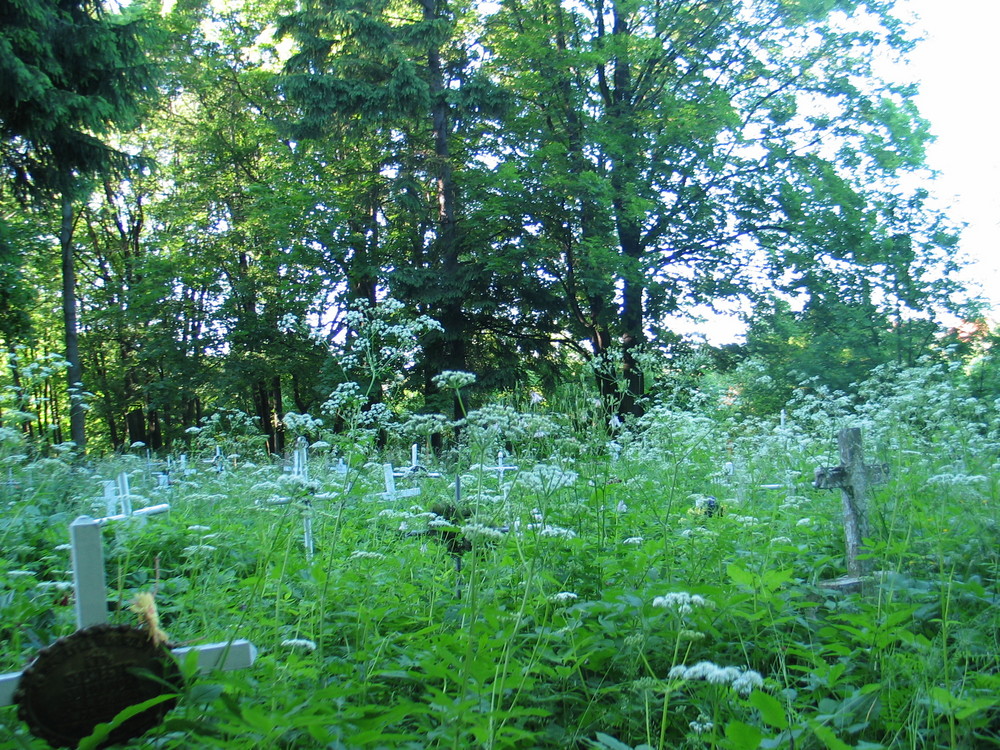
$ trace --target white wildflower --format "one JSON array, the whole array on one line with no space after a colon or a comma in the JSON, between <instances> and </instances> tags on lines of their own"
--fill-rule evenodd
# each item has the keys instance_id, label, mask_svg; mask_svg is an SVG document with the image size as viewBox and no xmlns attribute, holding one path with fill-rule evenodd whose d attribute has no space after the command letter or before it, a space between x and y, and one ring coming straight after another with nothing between
<instances>
[{"instance_id":1,"label":"white wildflower","mask_svg":"<svg viewBox=\"0 0 1000 750\"><path fill-rule=\"evenodd\" d=\"M697 734L701 734L709 732L714 728L714 723L710 721L707 717L700 715L698 720L689 722L689 728Z\"/></svg>"},{"instance_id":2,"label":"white wildflower","mask_svg":"<svg viewBox=\"0 0 1000 750\"><path fill-rule=\"evenodd\" d=\"M313 640L298 638L294 638L292 639L286 639L281 642L281 646L294 649L297 648L301 648L308 651L316 651L317 645Z\"/></svg>"},{"instance_id":3,"label":"white wildflower","mask_svg":"<svg viewBox=\"0 0 1000 750\"><path fill-rule=\"evenodd\" d=\"M799 527L812 526L812 519L807 517L799 519L796 523L796 526Z\"/></svg>"},{"instance_id":4,"label":"white wildflower","mask_svg":"<svg viewBox=\"0 0 1000 750\"><path fill-rule=\"evenodd\" d=\"M378 560L385 559L385 555L381 553L362 550L354 550L349 557L350 560L363 559L369 559Z\"/></svg>"},{"instance_id":5,"label":"white wildflower","mask_svg":"<svg viewBox=\"0 0 1000 750\"><path fill-rule=\"evenodd\" d=\"M206 532L210 531L210 527L202 525L191 525L187 527L187 530L195 532Z\"/></svg>"},{"instance_id":6,"label":"white wildflower","mask_svg":"<svg viewBox=\"0 0 1000 750\"><path fill-rule=\"evenodd\" d=\"M704 640L707 636L703 632L690 629L683 629L678 632L678 637L680 640L691 641L699 641Z\"/></svg>"},{"instance_id":7,"label":"white wildflower","mask_svg":"<svg viewBox=\"0 0 1000 750\"><path fill-rule=\"evenodd\" d=\"M567 539L572 539L576 537L576 533L572 530L552 525L544 525L539 530L539 536Z\"/></svg>"},{"instance_id":8,"label":"white wildflower","mask_svg":"<svg viewBox=\"0 0 1000 750\"><path fill-rule=\"evenodd\" d=\"M530 491L542 494L548 494L553 493L560 489L570 486L576 482L578 477L576 472L565 470L555 465L543 464L537 464L530 471L522 472L518 475L518 482Z\"/></svg>"},{"instance_id":9,"label":"white wildflower","mask_svg":"<svg viewBox=\"0 0 1000 750\"><path fill-rule=\"evenodd\" d=\"M689 667L681 665L673 666L668 674L668 678L688 681L703 680L712 684L729 684L733 690L747 696L752 690L763 686L763 678L759 673L753 670L746 670L735 667L721 667L711 662L703 661Z\"/></svg>"},{"instance_id":10,"label":"white wildflower","mask_svg":"<svg viewBox=\"0 0 1000 750\"><path fill-rule=\"evenodd\" d=\"M757 672L749 669L741 671L737 678L733 680L732 685L733 690L743 695L748 695L755 689L760 689L763 685L763 677Z\"/></svg>"},{"instance_id":11,"label":"white wildflower","mask_svg":"<svg viewBox=\"0 0 1000 750\"><path fill-rule=\"evenodd\" d=\"M686 615L692 613L694 609L713 608L715 604L699 595L693 595L686 592L674 592L654 598L652 605L654 607L667 609L681 615Z\"/></svg>"},{"instance_id":12,"label":"white wildflower","mask_svg":"<svg viewBox=\"0 0 1000 750\"><path fill-rule=\"evenodd\" d=\"M478 523L461 526L461 532L468 537L475 537L477 536L490 539L500 539L504 537L504 533L498 529Z\"/></svg>"},{"instance_id":13,"label":"white wildflower","mask_svg":"<svg viewBox=\"0 0 1000 750\"><path fill-rule=\"evenodd\" d=\"M549 597L549 601L559 604L566 604L578 599L578 595L572 592L564 591L552 595Z\"/></svg>"},{"instance_id":14,"label":"white wildflower","mask_svg":"<svg viewBox=\"0 0 1000 750\"><path fill-rule=\"evenodd\" d=\"M622 544L629 545L640 545L644 542L644 538L640 536L633 536L635 537L630 537L623 540Z\"/></svg>"},{"instance_id":15,"label":"white wildflower","mask_svg":"<svg viewBox=\"0 0 1000 750\"><path fill-rule=\"evenodd\" d=\"M616 512L621 513L625 513L629 510L624 500L620 500L616 507Z\"/></svg>"},{"instance_id":16,"label":"white wildflower","mask_svg":"<svg viewBox=\"0 0 1000 750\"><path fill-rule=\"evenodd\" d=\"M476 375L472 373L461 371L446 370L432 378L432 382L440 389L445 390L458 390L472 384L476 381Z\"/></svg>"}]
</instances>

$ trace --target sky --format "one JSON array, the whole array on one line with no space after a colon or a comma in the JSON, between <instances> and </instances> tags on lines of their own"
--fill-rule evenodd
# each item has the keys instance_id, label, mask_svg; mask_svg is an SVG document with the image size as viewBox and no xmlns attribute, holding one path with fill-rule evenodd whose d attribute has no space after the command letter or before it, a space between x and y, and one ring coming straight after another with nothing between
<instances>
[{"instance_id":1,"label":"sky","mask_svg":"<svg viewBox=\"0 0 1000 750\"><path fill-rule=\"evenodd\" d=\"M898 81L919 83L917 105L936 139L927 149L927 165L938 174L927 186L936 204L956 226L965 225L959 247L969 264L959 276L969 289L978 291L992 306L991 319L1000 324L1000 134L1000 97L997 82L1000 77L1000 49L996 41L996 31L1000 26L1000 3L996 0L898 0L897 15L913 22L912 33L921 39L906 65L893 72ZM745 327L736 318L700 311L705 318L702 322L678 319L669 322L677 333L705 336L714 345L742 340Z\"/></svg>"},{"instance_id":2,"label":"sky","mask_svg":"<svg viewBox=\"0 0 1000 750\"><path fill-rule=\"evenodd\" d=\"M936 140L927 150L928 165L940 173L929 189L947 208L947 213L954 221L967 224L960 247L973 263L963 276L971 283L981 283L985 296L993 303L993 319L1000 318L1000 138L996 136L1000 107L997 92L997 79L1000 74L1000 56L995 33L1000 23L1000 4L992 0L901 0L899 8L909 10L916 15L915 29L923 38L912 55L908 71L920 85L917 103L922 115L929 121Z\"/></svg>"}]
</instances>

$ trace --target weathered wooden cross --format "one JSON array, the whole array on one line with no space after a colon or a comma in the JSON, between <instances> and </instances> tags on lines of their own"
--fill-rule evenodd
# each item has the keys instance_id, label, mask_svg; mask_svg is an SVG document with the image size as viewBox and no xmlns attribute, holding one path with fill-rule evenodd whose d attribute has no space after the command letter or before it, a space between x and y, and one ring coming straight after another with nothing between
<instances>
[{"instance_id":1,"label":"weathered wooden cross","mask_svg":"<svg viewBox=\"0 0 1000 750\"><path fill-rule=\"evenodd\" d=\"M868 508L868 492L870 486L884 482L888 475L888 468L886 464L870 465L864 463L861 429L857 428L844 428L837 434L841 462L840 466L829 468L816 468L814 486L820 489L841 489L846 543L846 559L849 576L858 580L870 571L870 560L859 558L863 551L863 540L870 535Z\"/></svg>"},{"instance_id":2,"label":"weathered wooden cross","mask_svg":"<svg viewBox=\"0 0 1000 750\"><path fill-rule=\"evenodd\" d=\"M104 522L116 520L125 516L117 515L102 519L80 516L70 524L71 553L75 595L75 611L78 630L107 623L107 597L101 533L101 527ZM174 655L181 659L189 652L196 651L198 669L204 673L214 669L231 670L246 668L254 663L258 649L247 640L239 639L199 646L177 648L173 649ZM21 678L21 672L0 674L0 706L12 704L17 686ZM132 514L149 513L150 509L143 509ZM100 665L94 665L96 671Z\"/></svg>"}]
</instances>

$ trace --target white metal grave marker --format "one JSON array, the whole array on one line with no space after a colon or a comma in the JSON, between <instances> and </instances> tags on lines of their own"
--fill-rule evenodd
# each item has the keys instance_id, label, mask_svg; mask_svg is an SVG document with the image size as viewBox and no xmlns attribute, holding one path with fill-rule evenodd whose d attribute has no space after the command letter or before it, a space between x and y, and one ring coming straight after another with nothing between
<instances>
[{"instance_id":1,"label":"white metal grave marker","mask_svg":"<svg viewBox=\"0 0 1000 750\"><path fill-rule=\"evenodd\" d=\"M505 472L512 471L517 471L519 467L515 465L507 465L505 462L506 456L502 450L497 453L497 466L493 467L485 467L485 471L494 471L498 473L498 478L502 483Z\"/></svg>"},{"instance_id":2,"label":"white metal grave marker","mask_svg":"<svg viewBox=\"0 0 1000 750\"><path fill-rule=\"evenodd\" d=\"M131 517L142 517L161 514L170 510L168 502L133 510L132 502L133 496L130 489L128 475L122 471L115 481L107 480L103 482L103 496L107 516L98 520L99 522L115 520L120 520Z\"/></svg>"},{"instance_id":3,"label":"white metal grave marker","mask_svg":"<svg viewBox=\"0 0 1000 750\"><path fill-rule=\"evenodd\" d=\"M411 488L403 490L398 490L395 483L396 473L395 475L391 462L383 465L386 492L380 493L378 497L388 500L394 500L402 498L418 496L421 491L419 487Z\"/></svg>"},{"instance_id":4,"label":"white metal grave marker","mask_svg":"<svg viewBox=\"0 0 1000 750\"><path fill-rule=\"evenodd\" d=\"M102 523L119 519L117 515L98 520L87 516L80 516L70 524L71 554L74 579L76 624L78 629L107 623L107 590L105 578L101 532ZM255 663L257 648L247 640L238 639L231 641L173 649L174 655L181 659L189 652L196 651L198 668L203 673L214 669L231 670L246 668ZM14 694L21 677L21 672L0 674L0 706L12 705Z\"/></svg>"},{"instance_id":5,"label":"white metal grave marker","mask_svg":"<svg viewBox=\"0 0 1000 750\"><path fill-rule=\"evenodd\" d=\"M419 463L419 447L417 443L411 445L411 465L405 468L393 471L393 477L398 478L420 474L425 476L438 478L442 475L438 472L431 472Z\"/></svg>"}]
</instances>

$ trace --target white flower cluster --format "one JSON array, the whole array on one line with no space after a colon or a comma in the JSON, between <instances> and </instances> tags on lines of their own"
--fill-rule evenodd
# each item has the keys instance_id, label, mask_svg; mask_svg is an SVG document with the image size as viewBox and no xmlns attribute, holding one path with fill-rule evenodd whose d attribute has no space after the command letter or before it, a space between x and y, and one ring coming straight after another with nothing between
<instances>
[{"instance_id":1,"label":"white flower cluster","mask_svg":"<svg viewBox=\"0 0 1000 750\"><path fill-rule=\"evenodd\" d=\"M927 485L946 486L975 486L985 484L989 481L988 477L981 475L970 475L959 473L943 473L929 477L926 481Z\"/></svg>"},{"instance_id":2,"label":"white flower cluster","mask_svg":"<svg viewBox=\"0 0 1000 750\"><path fill-rule=\"evenodd\" d=\"M714 728L714 723L709 720L708 717L701 715L697 721L689 722L689 728L697 734L701 734L709 732Z\"/></svg>"},{"instance_id":3,"label":"white flower cluster","mask_svg":"<svg viewBox=\"0 0 1000 750\"><path fill-rule=\"evenodd\" d=\"M337 385L321 408L324 413L334 415L357 410L364 404L365 398L359 385L351 380Z\"/></svg>"},{"instance_id":4,"label":"white flower cluster","mask_svg":"<svg viewBox=\"0 0 1000 750\"><path fill-rule=\"evenodd\" d=\"M533 524L528 526L529 529L537 529L540 536L547 537L551 537L565 539L572 539L576 537L576 533L572 530L548 524L542 525L537 525Z\"/></svg>"},{"instance_id":5,"label":"white flower cluster","mask_svg":"<svg viewBox=\"0 0 1000 750\"><path fill-rule=\"evenodd\" d=\"M571 592L565 591L563 592L559 592L550 596L548 601L559 604L567 604L578 599L578 594Z\"/></svg>"},{"instance_id":6,"label":"white flower cluster","mask_svg":"<svg viewBox=\"0 0 1000 750\"><path fill-rule=\"evenodd\" d=\"M681 615L686 615L692 613L695 609L714 608L714 603L699 595L693 595L686 592L674 592L654 598L652 605L654 607L667 609Z\"/></svg>"},{"instance_id":7,"label":"white flower cluster","mask_svg":"<svg viewBox=\"0 0 1000 750\"><path fill-rule=\"evenodd\" d=\"M316 643L310 639L293 638L291 639L286 639L281 642L281 646L294 649L299 648L309 651L315 651L317 647Z\"/></svg>"},{"instance_id":8,"label":"white flower cluster","mask_svg":"<svg viewBox=\"0 0 1000 750\"><path fill-rule=\"evenodd\" d=\"M356 550L350 554L348 559L351 560L365 559L378 560L385 559L385 555L381 553L362 550Z\"/></svg>"},{"instance_id":9,"label":"white flower cluster","mask_svg":"<svg viewBox=\"0 0 1000 750\"><path fill-rule=\"evenodd\" d=\"M558 466L540 463L535 465L531 470L518 474L518 481L524 488L530 491L547 495L555 492L560 489L573 485L578 480L578 475L575 471L565 470Z\"/></svg>"},{"instance_id":10,"label":"white flower cluster","mask_svg":"<svg viewBox=\"0 0 1000 750\"><path fill-rule=\"evenodd\" d=\"M505 536L504 532L499 529L478 523L463 525L461 528L461 533L467 537L479 537L489 539L501 539ZM433 521L428 523L429 527Z\"/></svg>"},{"instance_id":11,"label":"white flower cluster","mask_svg":"<svg viewBox=\"0 0 1000 750\"><path fill-rule=\"evenodd\" d=\"M323 421L313 417L307 413L303 414L299 414L294 412L289 412L284 415L283 422L287 431L293 435L303 435L316 432L323 427Z\"/></svg>"},{"instance_id":12,"label":"white flower cluster","mask_svg":"<svg viewBox=\"0 0 1000 750\"><path fill-rule=\"evenodd\" d=\"M432 378L432 382L441 390L458 390L472 384L476 381L476 375L472 373L461 371L446 370Z\"/></svg>"},{"instance_id":13,"label":"white flower cluster","mask_svg":"<svg viewBox=\"0 0 1000 750\"><path fill-rule=\"evenodd\" d=\"M668 678L688 681L703 680L712 684L729 684L733 690L743 695L748 695L752 690L763 686L763 678L759 673L753 670L734 667L721 667L709 661L702 661L690 667L679 665L672 667L668 674Z\"/></svg>"}]
</instances>

